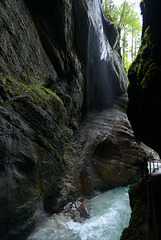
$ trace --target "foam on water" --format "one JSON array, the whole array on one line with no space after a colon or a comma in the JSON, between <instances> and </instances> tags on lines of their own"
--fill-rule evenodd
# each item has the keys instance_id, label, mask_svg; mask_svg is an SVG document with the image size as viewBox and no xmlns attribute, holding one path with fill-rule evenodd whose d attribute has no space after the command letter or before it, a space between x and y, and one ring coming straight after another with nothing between
<instances>
[{"instance_id":1,"label":"foam on water","mask_svg":"<svg viewBox=\"0 0 161 240\"><path fill-rule=\"evenodd\" d=\"M128 226L131 212L130 206L129 204L128 187L119 187L121 188L116 188L99 195L91 199L92 210L91 214L91 218L87 220L82 224L74 222L70 219L68 219L61 214L50 218L41 226L30 236L29 236L28 240L62 240L60 239L69 240L94 240L98 239L105 240L119 240L123 229Z\"/></svg>"}]
</instances>

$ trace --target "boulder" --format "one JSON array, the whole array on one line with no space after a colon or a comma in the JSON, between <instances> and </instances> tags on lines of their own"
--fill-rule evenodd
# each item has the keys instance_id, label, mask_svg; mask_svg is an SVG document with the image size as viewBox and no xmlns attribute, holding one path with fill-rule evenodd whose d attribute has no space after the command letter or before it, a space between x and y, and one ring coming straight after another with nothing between
<instances>
[{"instance_id":1,"label":"boulder","mask_svg":"<svg viewBox=\"0 0 161 240\"><path fill-rule=\"evenodd\" d=\"M73 220L74 222L78 222L82 223L87 219L90 217L90 213L91 209L90 201L87 199L78 198L75 202L69 202L64 208L64 210L67 216L70 216Z\"/></svg>"}]
</instances>

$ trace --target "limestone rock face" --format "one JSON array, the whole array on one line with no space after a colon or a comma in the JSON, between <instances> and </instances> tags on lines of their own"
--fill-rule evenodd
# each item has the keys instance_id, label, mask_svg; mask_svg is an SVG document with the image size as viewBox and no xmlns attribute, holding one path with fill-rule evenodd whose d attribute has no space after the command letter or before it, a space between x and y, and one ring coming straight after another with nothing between
<instances>
[{"instance_id":1,"label":"limestone rock face","mask_svg":"<svg viewBox=\"0 0 161 240\"><path fill-rule=\"evenodd\" d=\"M45 1L27 0L0 0L0 7L0 144L0 238L5 240L14 239L26 239L36 222L41 209L49 214L59 212L67 202L77 198L82 193L87 194L94 193L95 189L105 189L112 186L117 186L121 180L121 185L131 182L137 175L138 165L140 166L141 157L137 151L138 158L132 155L132 161L128 155L129 149L125 154L126 132L122 142L118 138L122 138L122 133L119 132L121 127L117 121L119 127L112 128L112 117L102 117L100 124L105 125L104 133L95 126L92 133L95 137L91 138L89 129L80 130L82 127L81 122L84 115L87 98L88 61L93 79L90 83L92 100L98 107L100 103L104 107L111 106L115 103L124 104L126 92L127 79L120 56L117 32L115 26L103 14L98 1L93 1L94 5L90 5L91 1L79 0L49 0ZM99 46L100 40L94 14L95 14L103 27L101 41L108 48L110 61L105 54L101 60L97 57L102 53ZM94 30L93 35L96 45L92 48L93 56L88 55L89 29ZM125 180L119 175L115 176L116 170L113 165L119 166L119 161L124 165L119 168L120 174L128 172ZM104 81L105 85L98 88L102 75L102 69L107 69ZM127 139L127 147L137 149L135 141L131 143ZM129 125L126 120L120 120L126 130ZM110 152L109 156L106 151L101 155L105 145ZM114 120L121 112L114 113ZM110 177L107 166L110 161ZM128 138L133 138L129 129ZM113 86L112 95L110 95L111 86ZM101 167L106 164L106 171ZM121 119L126 118L123 113ZM105 88L109 90L107 95ZM96 163L99 167L95 168Z\"/></svg>"},{"instance_id":2,"label":"limestone rock face","mask_svg":"<svg viewBox=\"0 0 161 240\"><path fill-rule=\"evenodd\" d=\"M77 170L75 177L80 184L78 186L83 194L87 194L91 195L100 190L106 190L114 187L127 185L141 178L143 161L144 161L150 153L146 153L142 144L136 141L132 128L128 120L126 115L122 110L115 106L116 107L109 111L105 110L100 113L91 114L81 125L77 136L79 140L75 141L76 144L72 153L71 159L73 158L77 160Z\"/></svg>"},{"instance_id":3,"label":"limestone rock face","mask_svg":"<svg viewBox=\"0 0 161 240\"><path fill-rule=\"evenodd\" d=\"M62 190L61 178L67 170L67 164L64 158L65 146L76 129L81 115L81 111L83 100L84 76L84 68L76 53L72 48L74 46L73 39L73 22L68 26L68 20L66 14L72 15L68 11L72 4L61 3L64 10L62 13L65 18L63 22L59 23L58 12L60 1L53 1L52 15L53 17L51 24L38 22L40 15L34 12L34 20L33 18L25 2L20 0L9 1L3 0L0 3L0 85L0 182L0 223L1 227L0 232L0 239L25 239L35 224L40 210L43 209L47 212L57 212L61 210L67 200L62 197L61 188ZM69 46L65 49L64 44L64 31L67 33L66 40ZM47 2L46 8L51 9L51 5ZM44 15L49 16L43 7ZM47 30L46 36L43 31ZM38 7L42 4L39 2ZM34 21L39 25L34 24ZM50 28L52 24L53 29Z\"/></svg>"},{"instance_id":4,"label":"limestone rock face","mask_svg":"<svg viewBox=\"0 0 161 240\"><path fill-rule=\"evenodd\" d=\"M138 55L136 59L132 65L129 71L129 79L130 83L128 88L129 102L128 100L127 114L136 135L140 140L154 149L161 155L161 103L161 95L160 91L161 87L161 45L160 47L161 35L159 30L161 22L161 17L160 10L161 4L159 0L153 1L149 1L145 0L141 2L141 6L143 17L143 34L141 47Z\"/></svg>"}]
</instances>

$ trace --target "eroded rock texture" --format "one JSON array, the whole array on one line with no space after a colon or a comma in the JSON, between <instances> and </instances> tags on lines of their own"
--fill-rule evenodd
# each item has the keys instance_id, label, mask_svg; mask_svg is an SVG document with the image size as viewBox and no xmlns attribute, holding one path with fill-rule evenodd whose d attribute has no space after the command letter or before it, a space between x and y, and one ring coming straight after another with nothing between
<instances>
[{"instance_id":1,"label":"eroded rock texture","mask_svg":"<svg viewBox=\"0 0 161 240\"><path fill-rule=\"evenodd\" d=\"M129 71L129 78L130 84L128 89L129 99L127 111L128 116L137 137L145 143L153 148L160 154L161 154L161 100L161 95L160 91L161 85L161 49L160 45L161 37L161 33L157 30L160 28L161 20L161 16L160 12L161 4L159 0L151 1L145 0L141 2L141 6L143 17L143 32L142 43L140 48L139 53L136 59L132 65Z\"/></svg>"},{"instance_id":2,"label":"eroded rock texture","mask_svg":"<svg viewBox=\"0 0 161 240\"><path fill-rule=\"evenodd\" d=\"M125 113L119 107L115 106L113 109L91 114L86 119L80 126L78 133L76 136L77 141L74 141L75 145L72 152L73 153L69 155L74 163L73 157L77 163L77 172L73 172L73 175L78 183L78 187L83 194L90 195L97 191L109 189L113 187L124 186L136 181L141 178L143 160L146 159L149 154L144 148L142 144L137 142L130 124Z\"/></svg>"},{"instance_id":3,"label":"eroded rock texture","mask_svg":"<svg viewBox=\"0 0 161 240\"><path fill-rule=\"evenodd\" d=\"M87 73L87 63L89 59L94 64L90 65L94 71L94 80L91 84L101 81L100 68L97 74L95 66L99 65L99 58L87 58L89 24L96 9L90 5L91 1L79 0L50 0L37 2L33 0L0 0L0 7L0 142L0 238L4 240L12 239L25 239L35 225L40 209L44 209L48 214L60 211L67 202L83 193L92 194L96 188L101 189L119 185L120 180L122 185L131 182L137 175L141 160L140 150L133 138L132 131L127 129L129 125L124 114L117 118L117 114L121 114L121 112L110 113L110 118L103 117L101 124L106 126L103 135L96 127L92 134L96 136L90 141L86 140L85 135L90 137L90 130L86 127L80 134L80 124L82 115L85 111L87 95L86 87ZM105 79L105 83L112 81L114 85L114 89L112 97L112 103L118 102L121 96L125 95L127 80L119 52L119 46L116 28L100 11L104 32L106 36L110 53L110 62L105 58L100 64L104 69L105 65L110 72ZM102 95L99 87L93 87L93 97L98 93L95 102L97 107ZM84 190L89 178L93 179L93 175L97 177L91 188ZM97 29L93 22L91 26L94 30L95 42L99 43ZM111 104L111 97L100 102L104 108ZM129 155L129 150L126 151L126 146L131 149L134 145L132 160ZM98 43L94 49L97 56L100 51ZM93 150L86 154L86 145ZM82 159L81 155L89 157L87 162ZM127 176L124 180L121 175L127 171ZM119 125L112 128L113 121ZM110 161L110 175L107 167ZM97 172L93 171L98 164ZM89 167L84 165L90 161ZM120 104L124 104L124 97ZM86 170L92 168L91 173ZM102 151L106 146L108 150ZM88 11L93 8L92 13ZM118 170L114 168L115 163ZM120 173L115 177L116 172ZM119 126L123 122L123 127ZM122 133L124 137L122 142ZM137 155L135 158L135 150Z\"/></svg>"}]
</instances>

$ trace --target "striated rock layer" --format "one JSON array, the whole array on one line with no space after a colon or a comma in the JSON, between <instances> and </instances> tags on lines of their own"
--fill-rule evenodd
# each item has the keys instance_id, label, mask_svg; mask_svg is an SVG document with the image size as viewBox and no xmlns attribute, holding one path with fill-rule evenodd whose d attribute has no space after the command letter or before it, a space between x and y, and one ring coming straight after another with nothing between
<instances>
[{"instance_id":1,"label":"striated rock layer","mask_svg":"<svg viewBox=\"0 0 161 240\"><path fill-rule=\"evenodd\" d=\"M100 190L106 190L113 187L124 186L136 181L141 178L143 161L149 155L142 144L136 141L132 128L128 120L126 115L120 107L116 106L110 110L105 110L99 113L91 113L82 123L76 136L75 144L73 150L70 155L73 163L76 159L77 165L77 171L75 174L74 170L72 175L76 178L79 184L78 186L83 194L89 195Z\"/></svg>"},{"instance_id":2,"label":"striated rock layer","mask_svg":"<svg viewBox=\"0 0 161 240\"><path fill-rule=\"evenodd\" d=\"M100 114L93 125L81 125L82 117L85 110L87 95L86 87L87 77L87 59L92 62L92 70L99 63L98 59L87 57L89 25L94 29L95 42L97 42L98 34L96 26L89 19L89 11L91 6L90 19L96 11L90 1L55 0L39 1L39 4L34 0L0 0L0 7L0 128L0 239L7 240L12 239L25 239L35 225L41 209L48 213L55 213L60 211L67 202L81 194L93 194L95 191L129 183L137 178L142 160L145 155L135 140L130 126L122 110L111 110ZM102 21L106 44L110 52L110 64L108 59L104 59L100 65L108 69L109 73L104 80L108 86L107 81L114 81L113 102L118 102L121 96L126 95L126 88L127 80L119 52L119 46L117 32L113 24L105 18L100 9L101 17ZM93 96L98 93L95 102L98 108L101 93L99 87L93 90ZM92 84L100 81L100 75L95 71L95 78ZM101 51L95 45L94 52ZM103 107L110 105L111 103L106 102ZM124 104L125 98L119 103ZM97 121L101 122L98 129ZM92 119L96 117L97 114L93 114ZM95 5L100 8L100 4Z\"/></svg>"}]
</instances>

